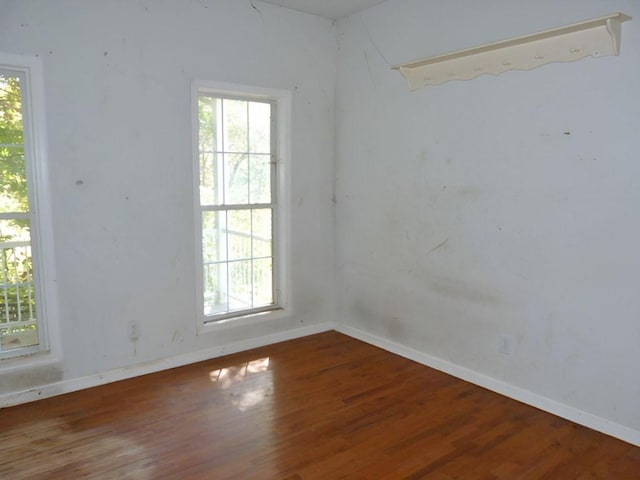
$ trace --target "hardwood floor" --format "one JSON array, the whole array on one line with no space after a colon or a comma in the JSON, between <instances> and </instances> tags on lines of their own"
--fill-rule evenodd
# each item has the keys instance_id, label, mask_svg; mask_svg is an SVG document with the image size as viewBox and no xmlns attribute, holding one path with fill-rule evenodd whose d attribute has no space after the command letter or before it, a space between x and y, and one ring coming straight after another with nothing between
<instances>
[{"instance_id":1,"label":"hardwood floor","mask_svg":"<svg viewBox=\"0 0 640 480\"><path fill-rule=\"evenodd\" d=\"M640 449L334 332L329 332L29 404L0 410L0 479L8 479L281 479L503 479L640 479Z\"/></svg>"}]
</instances>

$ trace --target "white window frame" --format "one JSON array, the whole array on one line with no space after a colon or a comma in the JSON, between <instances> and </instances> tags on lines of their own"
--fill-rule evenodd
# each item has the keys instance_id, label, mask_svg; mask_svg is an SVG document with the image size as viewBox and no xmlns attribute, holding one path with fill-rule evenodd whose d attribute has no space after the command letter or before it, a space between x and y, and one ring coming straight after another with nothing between
<instances>
[{"instance_id":1,"label":"white window frame","mask_svg":"<svg viewBox=\"0 0 640 480\"><path fill-rule=\"evenodd\" d=\"M221 328L249 324L291 316L290 285L290 215L290 183L291 91L236 84L197 80L192 83L191 98L193 170L196 282L196 313L198 334L216 331ZM224 97L237 97L248 100L268 100L274 102L276 125L275 132L276 168L275 211L273 229L274 233L273 258L275 308L267 311L256 313L248 313L241 311L235 316L218 319L204 315L204 294L202 240L202 221L199 189L200 185L199 137L198 132L199 121L198 100L201 93Z\"/></svg>"},{"instance_id":2,"label":"white window frame","mask_svg":"<svg viewBox=\"0 0 640 480\"><path fill-rule=\"evenodd\" d=\"M45 114L44 82L41 60L34 56L0 53L0 69L16 72L24 76L24 84L22 90L24 141L29 204L30 232L36 294L36 303L39 339L39 344L35 346L0 352L0 369L13 366L18 361L21 365L28 359L42 360L38 354L49 354L53 360L58 360L60 353L60 342L58 318L58 310L53 238L53 224L51 210Z\"/></svg>"}]
</instances>

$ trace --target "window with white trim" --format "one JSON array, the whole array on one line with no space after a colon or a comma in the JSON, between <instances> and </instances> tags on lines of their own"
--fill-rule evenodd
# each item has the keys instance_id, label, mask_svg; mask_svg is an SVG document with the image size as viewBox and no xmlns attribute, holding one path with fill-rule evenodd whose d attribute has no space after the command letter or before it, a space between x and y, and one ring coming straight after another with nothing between
<instances>
[{"instance_id":1,"label":"window with white trim","mask_svg":"<svg viewBox=\"0 0 640 480\"><path fill-rule=\"evenodd\" d=\"M282 222L278 199L280 195L278 153L278 98L263 91L256 92L249 89L229 91L196 86L197 138L196 174L198 221L199 302L205 324L239 318L282 309L283 305L282 291L284 258L281 238Z\"/></svg>"},{"instance_id":2,"label":"window with white trim","mask_svg":"<svg viewBox=\"0 0 640 480\"><path fill-rule=\"evenodd\" d=\"M41 82L39 62L34 58L0 54L0 358L23 355L47 349L42 267L40 245L40 220L37 206L37 194L43 151L36 125L36 108L42 108L41 102L35 102L34 81Z\"/></svg>"}]
</instances>

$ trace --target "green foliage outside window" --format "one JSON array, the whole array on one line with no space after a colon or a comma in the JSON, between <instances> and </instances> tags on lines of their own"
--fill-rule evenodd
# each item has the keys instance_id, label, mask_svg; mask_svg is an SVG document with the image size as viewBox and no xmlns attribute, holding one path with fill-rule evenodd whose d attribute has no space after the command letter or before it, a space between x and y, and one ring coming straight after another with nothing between
<instances>
[{"instance_id":1,"label":"green foliage outside window","mask_svg":"<svg viewBox=\"0 0 640 480\"><path fill-rule=\"evenodd\" d=\"M22 111L22 94L20 80L16 75L0 72L0 213L4 214L0 222L0 335L38 328L34 323L24 325L16 322L25 322L34 320L36 316L34 283L33 282L33 265L30 242L29 219L24 217L29 211L29 204L24 146L24 129Z\"/></svg>"}]
</instances>

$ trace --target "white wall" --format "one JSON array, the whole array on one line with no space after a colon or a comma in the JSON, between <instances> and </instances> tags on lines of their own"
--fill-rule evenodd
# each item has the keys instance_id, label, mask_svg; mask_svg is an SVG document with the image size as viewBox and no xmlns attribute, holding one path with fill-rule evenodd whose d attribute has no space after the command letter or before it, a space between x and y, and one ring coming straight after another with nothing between
<instances>
[{"instance_id":1,"label":"white wall","mask_svg":"<svg viewBox=\"0 0 640 480\"><path fill-rule=\"evenodd\" d=\"M292 331L295 327L317 327L329 321L334 306L327 286L332 282L333 229L332 202L334 90L336 61L335 28L330 21L259 2L228 0L111 0L0 1L0 52L40 56L44 69L62 342L62 362L44 367L3 371L0 394L8 394L58 381L72 383L85 376L182 355L181 359L198 358L194 353L234 344L251 345L251 339ZM293 96L292 195L291 252L294 315L280 320L196 336L194 248L190 91L192 79L212 80L291 90ZM127 338L127 324L134 319L140 323L140 339L134 343Z\"/></svg>"},{"instance_id":2,"label":"white wall","mask_svg":"<svg viewBox=\"0 0 640 480\"><path fill-rule=\"evenodd\" d=\"M338 322L477 374L636 431L640 439L640 292L639 288L640 202L639 123L640 115L640 5L630 0L510 1L391 0L375 8L340 21L337 95L336 246ZM605 15L619 10L635 18L623 26L622 56L546 66L529 72L514 71L410 92L403 78L389 66ZM511 356L498 355L498 339L504 334L514 337L515 350Z\"/></svg>"}]
</instances>

